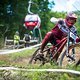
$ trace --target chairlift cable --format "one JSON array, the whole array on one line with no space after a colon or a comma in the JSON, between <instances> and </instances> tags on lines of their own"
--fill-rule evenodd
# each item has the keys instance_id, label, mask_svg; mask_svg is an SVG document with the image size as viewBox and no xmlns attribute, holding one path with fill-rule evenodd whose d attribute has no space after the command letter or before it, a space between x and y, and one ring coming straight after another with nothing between
<instances>
[{"instance_id":1,"label":"chairlift cable","mask_svg":"<svg viewBox=\"0 0 80 80\"><path fill-rule=\"evenodd\" d=\"M79 0L77 2L80 6L80 1Z\"/></svg>"},{"instance_id":2,"label":"chairlift cable","mask_svg":"<svg viewBox=\"0 0 80 80\"><path fill-rule=\"evenodd\" d=\"M80 11L78 8L77 10L77 7L75 5L71 5L78 11Z\"/></svg>"},{"instance_id":3,"label":"chairlift cable","mask_svg":"<svg viewBox=\"0 0 80 80\"><path fill-rule=\"evenodd\" d=\"M80 11L80 10L78 10L76 6L73 4L72 5L76 10Z\"/></svg>"}]
</instances>

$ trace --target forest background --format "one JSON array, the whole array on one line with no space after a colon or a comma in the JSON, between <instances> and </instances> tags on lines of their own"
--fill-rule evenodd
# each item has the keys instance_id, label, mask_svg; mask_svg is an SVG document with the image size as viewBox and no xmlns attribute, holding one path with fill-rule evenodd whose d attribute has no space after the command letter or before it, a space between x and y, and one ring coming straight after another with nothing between
<instances>
[{"instance_id":1,"label":"forest background","mask_svg":"<svg viewBox=\"0 0 80 80\"><path fill-rule=\"evenodd\" d=\"M4 41L6 36L7 37L10 39L13 39L13 35L14 35L16 31L19 31L21 39L22 39L24 35L28 30L24 27L23 23L24 25L24 19L25 17L28 13L28 7L29 3L28 5L29 0L0 0L0 40L1 44L0 42L0 47L3 47ZM35 14L38 14L41 19L41 31L42 37L44 37L46 33L47 32L51 30L54 26L56 24L51 23L50 20L51 17L61 18L65 18L65 14L68 12L54 12L50 9L54 6L55 6L54 0L51 2L48 1L50 0L31 0L34 2L31 7L31 11ZM76 11L74 12L78 15L78 19L75 25L76 25L78 31L78 35L80 35L80 11Z\"/></svg>"}]
</instances>

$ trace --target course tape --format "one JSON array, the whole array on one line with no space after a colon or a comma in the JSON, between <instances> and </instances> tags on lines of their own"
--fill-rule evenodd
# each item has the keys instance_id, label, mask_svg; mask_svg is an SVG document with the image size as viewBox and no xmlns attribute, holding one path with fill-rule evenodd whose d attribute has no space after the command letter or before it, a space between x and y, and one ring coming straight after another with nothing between
<instances>
[{"instance_id":1,"label":"course tape","mask_svg":"<svg viewBox=\"0 0 80 80\"><path fill-rule=\"evenodd\" d=\"M11 53L18 52L25 50L30 49L37 47L41 45L41 43L33 46L32 46L20 49L8 50L6 50L0 51L0 54L7 54Z\"/></svg>"},{"instance_id":2,"label":"course tape","mask_svg":"<svg viewBox=\"0 0 80 80\"><path fill-rule=\"evenodd\" d=\"M34 72L54 72L65 73L69 73L73 74L80 75L80 71L71 70L65 69L25 69L12 67L0 67L0 70L17 70L21 71Z\"/></svg>"}]
</instances>

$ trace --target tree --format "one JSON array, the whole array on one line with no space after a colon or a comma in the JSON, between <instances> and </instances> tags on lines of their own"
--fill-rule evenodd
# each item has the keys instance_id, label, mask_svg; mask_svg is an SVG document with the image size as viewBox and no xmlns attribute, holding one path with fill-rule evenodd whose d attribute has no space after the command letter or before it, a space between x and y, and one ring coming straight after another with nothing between
<instances>
[{"instance_id":1,"label":"tree","mask_svg":"<svg viewBox=\"0 0 80 80\"><path fill-rule=\"evenodd\" d=\"M8 38L13 38L13 35L17 29L20 33L20 36L23 37L23 34L27 31L23 26L24 21L24 17L28 14L28 9L27 11L28 5L29 0L0 0L0 37L6 38L4 37L8 36ZM41 27L42 35L46 33L48 31L45 31L48 29L47 23L49 20L49 15L48 15L50 11L49 7L47 6L50 4L48 0L32 0L33 2L32 6L31 7L31 11L36 14L40 14L39 15L41 19ZM44 29L46 28L46 30Z\"/></svg>"}]
</instances>

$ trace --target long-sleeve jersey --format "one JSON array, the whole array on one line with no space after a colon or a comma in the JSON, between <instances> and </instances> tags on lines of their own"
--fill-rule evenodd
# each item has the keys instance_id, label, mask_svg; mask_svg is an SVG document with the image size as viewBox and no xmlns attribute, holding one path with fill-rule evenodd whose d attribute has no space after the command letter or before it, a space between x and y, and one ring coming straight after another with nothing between
<instances>
[{"instance_id":1,"label":"long-sleeve jersey","mask_svg":"<svg viewBox=\"0 0 80 80\"><path fill-rule=\"evenodd\" d=\"M69 29L73 34L77 35L77 31L74 25L70 27L67 26L65 22L65 20L61 20L60 23L59 21L57 25L56 23L56 26L51 30L55 36L56 38L60 40L68 35Z\"/></svg>"}]
</instances>

